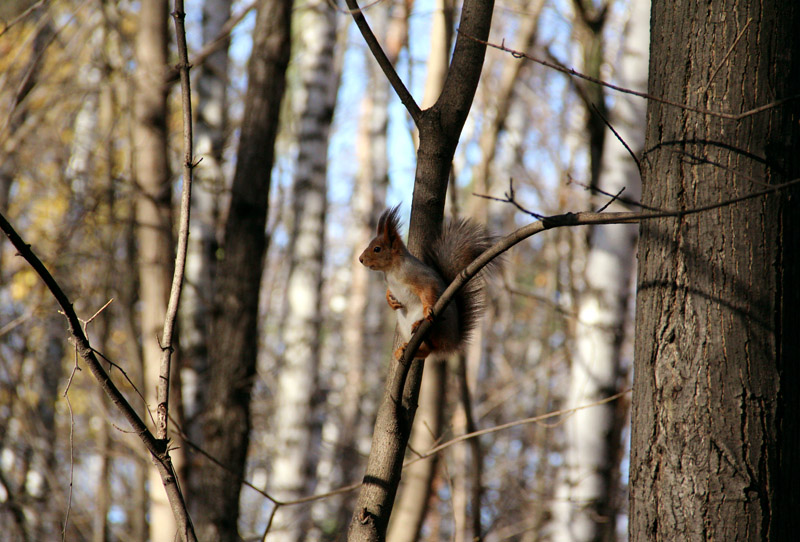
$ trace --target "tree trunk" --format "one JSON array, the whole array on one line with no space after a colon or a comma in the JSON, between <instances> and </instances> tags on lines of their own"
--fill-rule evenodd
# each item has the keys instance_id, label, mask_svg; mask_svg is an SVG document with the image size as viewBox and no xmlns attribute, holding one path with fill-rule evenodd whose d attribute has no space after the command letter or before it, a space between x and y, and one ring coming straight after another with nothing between
<instances>
[{"instance_id":1,"label":"tree trunk","mask_svg":"<svg viewBox=\"0 0 800 542\"><path fill-rule=\"evenodd\" d=\"M432 495L433 485L438 463L435 457L419 461L405 468L403 475L403 481L395 512L389 524L387 540L391 542L413 542L419 539L420 533L428 511L436 500ZM423 452L433 447L440 438L444 419L444 409L447 374L447 361L429 357L420 392L419 405L412 430L409 444L410 448L419 452ZM411 453L410 458L416 457Z\"/></svg>"},{"instance_id":2,"label":"tree trunk","mask_svg":"<svg viewBox=\"0 0 800 542\"><path fill-rule=\"evenodd\" d=\"M136 207L142 348L145 378L144 394L149 407L154 411L158 403L156 393L159 383L160 360L162 351L159 343L171 281L173 254L171 215L171 194L169 178L167 124L167 88L164 82L167 64L167 22L168 6L165 0L142 0L136 42L136 81L134 143L136 179L139 190ZM159 474L155 469L149 469L150 510L149 514L150 536L152 542L173 541L178 529ZM172 454L176 470L180 471L180 450Z\"/></svg>"},{"instance_id":3,"label":"tree trunk","mask_svg":"<svg viewBox=\"0 0 800 542\"><path fill-rule=\"evenodd\" d=\"M299 31L298 73L302 79L298 91L298 154L293 185L293 230L290 243L290 268L287 287L288 307L284 331L285 350L276 392L273 422L276 443L271 488L280 500L293 500L310 494L315 486L315 473L320 454L321 422L318 418L320 353L322 330L322 275L325 252L325 220L327 205L327 171L328 137L335 107L339 76L335 60L336 30L336 12L323 0L317 0L304 5L296 20ZM272 538L279 542L294 542L302 539L310 530L309 506L281 508L276 514Z\"/></svg>"},{"instance_id":4,"label":"tree trunk","mask_svg":"<svg viewBox=\"0 0 800 542\"><path fill-rule=\"evenodd\" d=\"M800 281L798 191L796 187L694 215L644 222L640 234L630 480L630 534L632 540L791 540L800 529L800 494L796 489L800 473L800 415L798 353L800 345L793 313L800 304ZM737 114L799 94L800 84L800 5L791 0L750 3L713 0L709 2L653 3L651 31L650 93L688 106ZM800 177L800 101L794 99L737 120L697 113L652 101L648 103L643 203L661 208L686 209L723 201Z\"/></svg>"},{"instance_id":5,"label":"tree trunk","mask_svg":"<svg viewBox=\"0 0 800 542\"><path fill-rule=\"evenodd\" d=\"M261 0L257 7L253 49L248 68L248 89L246 94L240 140L223 245L224 257L217 265L215 303L210 342L207 404L212 406L202 419L206 450L225 466L225 470L208 462L199 463L197 477L200 492L195 496L198 538L206 542L238 540L239 491L244 474L251 426L250 404L251 390L256 368L258 304L260 283L267 243L265 229L279 109L285 86L285 73L289 58L292 1L288 0Z\"/></svg>"},{"instance_id":6,"label":"tree trunk","mask_svg":"<svg viewBox=\"0 0 800 542\"><path fill-rule=\"evenodd\" d=\"M217 237L222 196L225 188L225 178L222 169L222 155L228 129L227 100L228 74L228 50L227 43L207 57L198 68L195 82L197 105L197 117L194 125L195 155L200 161L194 171L190 230L187 249L185 273L185 285L180 306L180 341L182 358L181 371L183 403L186 420L185 429L193 441L203 447L202 432L198 423L207 406L208 344L212 339L209 333L214 287L212 280L218 247ZM203 5L202 34L204 43L209 43L221 33L231 11L231 0L204 0ZM195 491L196 478L187 472L189 494Z\"/></svg>"},{"instance_id":7,"label":"tree trunk","mask_svg":"<svg viewBox=\"0 0 800 542\"><path fill-rule=\"evenodd\" d=\"M622 380L621 349L628 320L628 302L633 272L636 230L632 225L601 225L591 229L585 275L585 289L579 302L579 314L576 332L576 350L571 369L567 406L572 407L599 400L619 392L627 386ZM619 506L618 487L622 424L625 418L625 402L617 401L574 413L564 422L565 440L564 461L554 507L554 539L561 541L611 541L616 539L616 518ZM639 0L632 2L627 34L623 43L624 50L617 77L623 87L645 91L649 38L649 1ZM636 163L616 137L607 137L597 186L606 193L615 194L624 189L626 197L637 201L641 183ZM644 141L645 102L637 97L617 95L611 124L637 155L641 153ZM607 195L592 199L599 202L609 201Z\"/></svg>"},{"instance_id":8,"label":"tree trunk","mask_svg":"<svg viewBox=\"0 0 800 542\"><path fill-rule=\"evenodd\" d=\"M414 463L405 469L395 513L388 527L387 539L391 542L414 542L419 536L431 499L432 486L438 463L438 455ZM416 420L412 427L409 445L413 450L428 450L441 435L444 417L443 413L445 402L445 384L447 376L447 365L445 360L429 358L428 369L423 374ZM430 54L427 61L427 73L421 108L431 107L439 97L446 77L452 40L453 14L453 0L436 0L430 36Z\"/></svg>"},{"instance_id":9,"label":"tree trunk","mask_svg":"<svg viewBox=\"0 0 800 542\"><path fill-rule=\"evenodd\" d=\"M457 38L452 59L441 95L433 106L420 114L418 122L420 139L409 234L409 251L420 255L422 247L430 243L441 227L452 159L475 94L485 55L485 46L471 38L488 39L494 2L467 0L463 3L460 28L468 37L461 35ZM384 540L401 473L402 462L416 410L423 365L420 360L415 360L407 368L392 360L383 400L378 412L370 455L364 481L348 532L348 539L353 541ZM402 391L392 398L393 389Z\"/></svg>"}]
</instances>

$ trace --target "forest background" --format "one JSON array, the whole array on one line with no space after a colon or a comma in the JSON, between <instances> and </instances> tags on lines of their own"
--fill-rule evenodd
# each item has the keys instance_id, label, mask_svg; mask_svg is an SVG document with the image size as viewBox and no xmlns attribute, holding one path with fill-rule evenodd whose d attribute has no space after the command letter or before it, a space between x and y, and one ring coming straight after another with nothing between
<instances>
[{"instance_id":1,"label":"forest background","mask_svg":"<svg viewBox=\"0 0 800 542\"><path fill-rule=\"evenodd\" d=\"M47 266L73 305L97 359L161 444L168 435L170 461L155 469L146 448L86 368L45 285L12 244L0 246L0 527L13 540L171 540L187 532L174 500L180 494L199 540L340 540L351 523L391 360L393 324L380 277L357 264L382 208L401 202L404 216L410 212L420 138L413 109L378 65L353 21L353 7L324 2L206 0L185 7L194 125L193 150L187 159L180 78L187 74L168 15L175 7L162 1L17 1L0 8L0 210ZM610 540L626 538L633 344L633 295L637 225L556 228L522 242L505 255L505 271L490 284L487 319L465 356L426 364L400 490L387 528L389 540ZM647 84L650 16L644 0L515 0L495 4L480 81L453 156L446 215L474 217L502 236L544 216L593 211L638 211L647 107ZM466 25L461 6L446 1L385 1L362 8L385 53L382 69L393 68L426 111L447 86L449 59L459 38L483 50L484 43L459 33ZM184 283L174 340L164 330L187 174L194 178ZM722 32L721 53L710 62L707 92L740 42L761 23L744 18ZM738 453L716 444L716 455L738 465ZM683 151L686 167L715 163ZM170 389L163 387L166 358L171 360ZM486 434L452 442L455 437L481 430Z\"/></svg>"}]
</instances>

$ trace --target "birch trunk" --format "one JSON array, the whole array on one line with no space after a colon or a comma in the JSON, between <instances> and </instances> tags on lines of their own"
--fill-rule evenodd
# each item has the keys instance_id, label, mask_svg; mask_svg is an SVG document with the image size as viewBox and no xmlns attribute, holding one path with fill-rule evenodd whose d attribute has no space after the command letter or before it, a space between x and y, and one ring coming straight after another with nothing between
<instances>
[{"instance_id":1,"label":"birch trunk","mask_svg":"<svg viewBox=\"0 0 800 542\"><path fill-rule=\"evenodd\" d=\"M632 225L606 225L591 229L585 276L585 290L579 299L575 357L572 363L567 405L571 407L599 400L618 392L627 385L621 380L621 349L628 320L628 303L633 271L636 231ZM565 422L565 462L554 508L554 539L561 541L610 541L616 539L616 517L621 503L618 494L621 428L625 418L624 403L616 402L575 412ZM645 91L647 74L649 1L633 0L618 77L620 86ZM626 197L637 201L641 183L636 163L617 139L609 136L605 138L598 188L614 195L624 188ZM635 97L615 94L615 106L611 123L637 155L641 155L644 141L645 102ZM600 196L592 200L600 202L608 197Z\"/></svg>"},{"instance_id":2,"label":"birch trunk","mask_svg":"<svg viewBox=\"0 0 800 542\"><path fill-rule=\"evenodd\" d=\"M167 65L167 20L168 6L165 0L142 0L135 48L137 65L135 75L136 80L134 142L136 180L139 190L136 206L140 311L143 361L145 377L145 398L154 415L157 403L156 392L158 386L161 351L158 341L162 330L171 280L173 253L171 214L171 197L168 160L167 107L165 76ZM150 503L149 520L151 542L171 542L176 537L177 527L160 477L156 469L148 469ZM178 472L181 464L180 452L176 450L172 458Z\"/></svg>"},{"instance_id":3,"label":"birch trunk","mask_svg":"<svg viewBox=\"0 0 800 542\"><path fill-rule=\"evenodd\" d=\"M320 346L322 326L322 272L325 254L325 218L327 203L327 169L328 137L335 107L339 77L334 56L336 41L336 13L325 1L317 0L303 6L296 19L299 31L298 71L301 77L297 113L298 123L298 151L293 191L293 229L290 246L290 269L287 288L288 308L284 332L285 352L275 397L274 428L276 444L276 454L270 486L280 500L291 500L310 494L315 486L314 474L319 457L321 422L316 411L319 395ZM280 509L275 518L272 537L277 541L292 542L303 539L310 529L309 506Z\"/></svg>"}]
</instances>

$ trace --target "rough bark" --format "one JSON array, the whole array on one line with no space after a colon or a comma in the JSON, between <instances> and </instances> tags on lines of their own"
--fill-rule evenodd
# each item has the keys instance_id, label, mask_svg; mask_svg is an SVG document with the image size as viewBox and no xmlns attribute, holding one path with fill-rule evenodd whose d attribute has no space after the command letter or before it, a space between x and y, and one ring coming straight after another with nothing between
<instances>
[{"instance_id":1,"label":"rough bark","mask_svg":"<svg viewBox=\"0 0 800 542\"><path fill-rule=\"evenodd\" d=\"M285 86L285 73L289 58L292 0L262 0L257 7L253 49L248 67L248 87L245 99L244 114L223 244L223 258L217 265L215 303L209 352L208 397L209 408L202 419L206 450L223 464L227 471L207 462L199 464L200 491L196 497L198 538L205 541L230 541L238 539L239 492L244 473L251 425L250 398L256 366L258 305L260 282L267 243L265 229L279 109Z\"/></svg>"},{"instance_id":2,"label":"rough bark","mask_svg":"<svg viewBox=\"0 0 800 542\"><path fill-rule=\"evenodd\" d=\"M325 253L325 219L327 207L327 171L328 139L336 101L339 78L335 60L336 30L336 12L323 0L316 0L304 5L296 20L299 36L298 71L301 79L300 86L296 89L298 128L297 134L298 150L293 187L293 229L289 246L290 268L287 287L287 312L284 331L285 350L276 392L273 425L276 443L271 485L276 497L282 500L292 500L311 494L315 486L315 473L320 453L321 425L317 411L320 395L318 379L322 330L322 276ZM271 535L276 541L291 542L301 540L310 529L309 506L283 508L277 512Z\"/></svg>"},{"instance_id":3,"label":"rough bark","mask_svg":"<svg viewBox=\"0 0 800 542\"><path fill-rule=\"evenodd\" d=\"M425 459L405 468L403 475L403 484L396 506L396 510L389 524L387 538L391 542L413 542L418 540L424 523L432 503L437 501L433 495L433 486L438 464L435 459ZM433 447L439 439L443 428L446 386L447 382L447 360L429 358L420 391L419 404L411 434L409 445L412 450L424 451ZM408 458L415 458L413 452Z\"/></svg>"},{"instance_id":4,"label":"rough bark","mask_svg":"<svg viewBox=\"0 0 800 542\"><path fill-rule=\"evenodd\" d=\"M630 482L630 535L632 540L792 540L800 527L800 499L797 488L800 441L798 342L794 312L800 300L798 193L796 186L776 194L690 216L642 223L640 236ZM650 93L691 106L737 114L798 94L800 87L800 6L792 0L753 2L705 2L654 3L651 28ZM800 177L800 103L796 98L738 120L699 114L650 101L648 105L643 203L661 208L686 209L744 194Z\"/></svg>"}]
</instances>

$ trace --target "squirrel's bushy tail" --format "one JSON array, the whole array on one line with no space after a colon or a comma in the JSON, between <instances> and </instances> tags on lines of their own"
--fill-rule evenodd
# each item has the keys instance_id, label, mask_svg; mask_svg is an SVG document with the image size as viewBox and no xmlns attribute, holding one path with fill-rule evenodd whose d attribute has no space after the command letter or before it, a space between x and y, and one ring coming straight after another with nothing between
<instances>
[{"instance_id":1,"label":"squirrel's bushy tail","mask_svg":"<svg viewBox=\"0 0 800 542\"><path fill-rule=\"evenodd\" d=\"M446 222L440 236L425 252L425 263L435 269L443 278L448 286L464 268L493 244L495 239L484 226L468 219L454 219ZM485 307L485 284L486 274L492 274L499 271L501 261L496 258L486 266L457 292L454 298L459 316L459 335L462 345L468 340L471 332L477 325Z\"/></svg>"}]
</instances>

